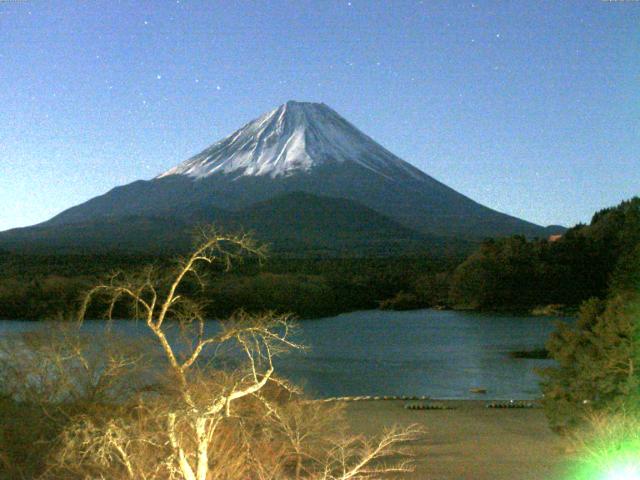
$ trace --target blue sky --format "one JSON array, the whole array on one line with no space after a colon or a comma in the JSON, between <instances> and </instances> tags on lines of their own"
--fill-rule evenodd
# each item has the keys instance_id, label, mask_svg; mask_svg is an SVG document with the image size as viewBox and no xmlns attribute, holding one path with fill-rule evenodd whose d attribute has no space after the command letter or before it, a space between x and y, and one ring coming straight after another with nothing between
<instances>
[{"instance_id":1,"label":"blue sky","mask_svg":"<svg viewBox=\"0 0 640 480\"><path fill-rule=\"evenodd\" d=\"M233 1L0 1L0 230L41 222L69 207L130 181L150 178L193 155L250 120L290 99L325 102L388 149L455 189L488 206L540 224L587 222L594 211L640 193L640 1L392 1L338 0L237 2Z\"/></svg>"}]
</instances>

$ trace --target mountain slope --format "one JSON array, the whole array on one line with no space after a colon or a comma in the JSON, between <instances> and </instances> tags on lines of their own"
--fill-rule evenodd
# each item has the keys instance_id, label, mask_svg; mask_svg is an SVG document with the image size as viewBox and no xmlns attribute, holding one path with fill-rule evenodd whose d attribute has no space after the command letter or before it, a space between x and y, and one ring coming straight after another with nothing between
<instances>
[{"instance_id":1,"label":"mountain slope","mask_svg":"<svg viewBox=\"0 0 640 480\"><path fill-rule=\"evenodd\" d=\"M443 240L419 234L368 208L350 200L322 197L300 192L296 192L276 197L253 205L236 213L227 225L233 230L244 227L256 231L258 238L271 244L272 250L280 251L355 252L375 254L388 253L397 253L443 247Z\"/></svg>"},{"instance_id":2,"label":"mountain slope","mask_svg":"<svg viewBox=\"0 0 640 480\"><path fill-rule=\"evenodd\" d=\"M102 252L107 251L169 253L183 251L191 245L195 226L211 223L230 232L251 232L257 240L268 244L272 252L286 254L352 255L357 254L387 255L423 251L438 253L449 251L469 250L470 246L463 242L452 243L415 232L368 208L350 200L322 197L300 192L295 192L273 198L236 211L223 210L212 207L191 207L187 216L113 216L75 223L46 224L34 227L10 230L0 235L0 245L7 249L37 252Z\"/></svg>"}]
</instances>

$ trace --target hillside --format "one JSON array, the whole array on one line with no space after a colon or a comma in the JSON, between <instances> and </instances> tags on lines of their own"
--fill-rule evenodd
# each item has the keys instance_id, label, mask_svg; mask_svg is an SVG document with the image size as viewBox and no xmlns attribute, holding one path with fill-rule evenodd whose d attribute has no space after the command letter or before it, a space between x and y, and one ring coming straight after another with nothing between
<instances>
[{"instance_id":1,"label":"hillside","mask_svg":"<svg viewBox=\"0 0 640 480\"><path fill-rule=\"evenodd\" d=\"M441 254L467 252L474 244L463 241L454 241L418 233L356 202L344 199L324 197L298 192L294 192L257 203L236 211L201 206L187 208L188 214L179 216L174 213L155 216L130 215L110 216L70 223L47 223L34 227L11 230L0 235L0 246L13 251L39 253L82 253L109 252L136 253L176 253L185 250L191 245L197 226L209 223L230 232L250 232L258 241L268 244L274 254L337 256L388 255L424 252Z\"/></svg>"}]
</instances>

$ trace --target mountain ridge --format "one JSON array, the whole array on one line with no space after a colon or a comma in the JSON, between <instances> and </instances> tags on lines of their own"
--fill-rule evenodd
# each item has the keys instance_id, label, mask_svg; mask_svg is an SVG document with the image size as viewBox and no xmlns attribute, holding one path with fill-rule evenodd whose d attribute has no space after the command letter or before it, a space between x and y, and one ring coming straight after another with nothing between
<instances>
[{"instance_id":1,"label":"mountain ridge","mask_svg":"<svg viewBox=\"0 0 640 480\"><path fill-rule=\"evenodd\" d=\"M0 235L0 246L14 250L21 244L28 246L27 250L35 253L111 251L144 253L177 252L186 250L191 246L194 232L199 225L212 224L229 232L249 232L259 241L269 245L273 253L296 254L303 252L332 256L357 252L375 255L386 254L406 254L438 250L438 252L469 250L472 246L460 241L452 245L445 239L427 236L406 228L389 218L351 200L317 196L303 192L292 192L263 201L237 211L231 211L208 207L192 208L189 216L114 216L75 223L64 223L52 226L46 225L9 230ZM76 235L79 230L85 231L85 235Z\"/></svg>"}]
</instances>

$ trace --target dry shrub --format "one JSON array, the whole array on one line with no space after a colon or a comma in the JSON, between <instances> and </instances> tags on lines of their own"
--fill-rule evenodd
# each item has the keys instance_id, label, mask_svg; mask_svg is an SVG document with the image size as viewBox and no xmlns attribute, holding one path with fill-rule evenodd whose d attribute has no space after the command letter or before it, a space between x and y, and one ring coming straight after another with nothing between
<instances>
[{"instance_id":1,"label":"dry shrub","mask_svg":"<svg viewBox=\"0 0 640 480\"><path fill-rule=\"evenodd\" d=\"M33 479L43 474L51 450L57 443L57 438L77 418L88 415L98 418L102 416L114 416L120 405L133 400L152 377L142 377L147 356L143 341L128 339L107 330L103 331L99 342L92 336L81 332L77 324L66 322L47 322L35 331L3 336L0 343L0 479Z\"/></svg>"}]
</instances>

